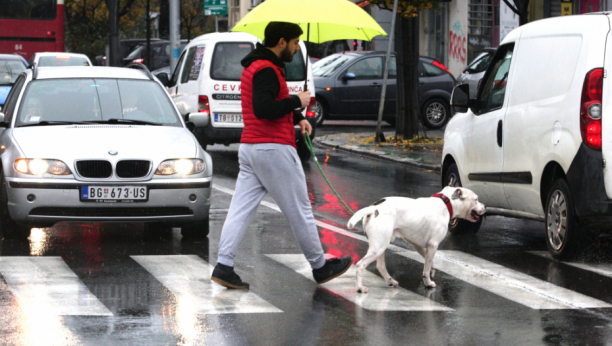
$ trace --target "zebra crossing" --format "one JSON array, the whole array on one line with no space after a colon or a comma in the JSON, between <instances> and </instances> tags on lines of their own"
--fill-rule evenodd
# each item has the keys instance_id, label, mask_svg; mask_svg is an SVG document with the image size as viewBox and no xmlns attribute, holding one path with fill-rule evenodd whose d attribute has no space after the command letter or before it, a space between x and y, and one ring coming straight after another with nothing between
<instances>
[{"instance_id":1,"label":"zebra crossing","mask_svg":"<svg viewBox=\"0 0 612 346\"><path fill-rule=\"evenodd\" d=\"M265 299L260 296L262 287L253 284L250 290L228 290L209 280L215 263L209 263L197 255L130 255L125 260L132 260L171 293L175 301L191 313L201 315L240 314L281 314L285 312L278 306L286 306L290 296L269 296ZM12 256L0 256L0 284L5 283L19 306L36 306L36 310L51 315L78 316L113 316L113 314L96 295L92 293L61 257L39 256L20 257ZM437 252L435 260L436 270L490 294L534 310L552 310L612 308L612 303L565 288L535 277L460 251L441 250ZM354 278L356 268L352 267L345 275L318 287L360 308L371 311L434 311L454 313L456 306L414 288L391 288L386 286L383 279L373 271L365 271L364 284L371 288L368 294L356 293ZM313 280L310 266L301 254L285 254L263 253L262 259L293 272L286 280ZM391 245L388 254L421 265L424 259L416 252L399 246ZM612 278L612 265L598 265L582 263L566 263L577 268ZM368 242L364 236L321 221L316 220L319 228L361 241ZM214 189L232 195L233 190L212 184ZM264 201L262 205L276 211L281 211L274 203ZM535 255L549 259L547 252L530 252Z\"/></svg>"}]
</instances>

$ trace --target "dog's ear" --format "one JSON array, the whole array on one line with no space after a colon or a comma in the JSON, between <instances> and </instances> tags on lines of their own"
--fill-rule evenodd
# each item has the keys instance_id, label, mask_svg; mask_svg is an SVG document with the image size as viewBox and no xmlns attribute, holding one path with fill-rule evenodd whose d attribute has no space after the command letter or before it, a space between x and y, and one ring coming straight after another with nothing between
<instances>
[{"instance_id":1,"label":"dog's ear","mask_svg":"<svg viewBox=\"0 0 612 346\"><path fill-rule=\"evenodd\" d=\"M454 199L463 199L466 197L464 197L461 189L459 188L457 188L453 194L451 198Z\"/></svg>"}]
</instances>

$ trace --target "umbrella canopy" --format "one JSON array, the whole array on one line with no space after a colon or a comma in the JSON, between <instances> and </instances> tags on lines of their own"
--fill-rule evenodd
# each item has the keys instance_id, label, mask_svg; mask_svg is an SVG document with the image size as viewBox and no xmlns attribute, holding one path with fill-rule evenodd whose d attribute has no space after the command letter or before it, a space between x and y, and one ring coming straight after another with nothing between
<instances>
[{"instance_id":1,"label":"umbrella canopy","mask_svg":"<svg viewBox=\"0 0 612 346\"><path fill-rule=\"evenodd\" d=\"M371 41L374 36L387 34L370 15L361 8L348 0L267 0L253 9L241 20L235 26L231 31L247 32L256 36L262 40L264 39L264 31L268 23L273 21L288 22L298 24L304 32L300 40L318 43L335 40L351 39Z\"/></svg>"}]
</instances>

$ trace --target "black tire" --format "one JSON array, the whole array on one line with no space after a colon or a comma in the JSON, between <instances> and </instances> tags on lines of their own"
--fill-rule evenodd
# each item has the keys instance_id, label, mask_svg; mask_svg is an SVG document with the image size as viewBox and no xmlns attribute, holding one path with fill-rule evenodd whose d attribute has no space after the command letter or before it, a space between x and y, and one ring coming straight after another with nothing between
<instances>
[{"instance_id":1,"label":"black tire","mask_svg":"<svg viewBox=\"0 0 612 346\"><path fill-rule=\"evenodd\" d=\"M10 215L8 208L8 199L7 184L3 172L0 175L0 230L3 237L7 238L26 239L29 237L31 228L27 226L18 223L13 220Z\"/></svg>"},{"instance_id":2,"label":"black tire","mask_svg":"<svg viewBox=\"0 0 612 346\"><path fill-rule=\"evenodd\" d=\"M422 118L423 124L427 127L431 129L438 129L442 127L447 123L450 118L451 113L449 104L445 101L441 99L435 98L427 101L424 105L422 109Z\"/></svg>"},{"instance_id":3,"label":"black tire","mask_svg":"<svg viewBox=\"0 0 612 346\"><path fill-rule=\"evenodd\" d=\"M316 98L316 101L314 109L316 126L320 126L327 117L327 112L326 104L320 98Z\"/></svg>"},{"instance_id":4,"label":"black tire","mask_svg":"<svg viewBox=\"0 0 612 346\"><path fill-rule=\"evenodd\" d=\"M546 239L548 250L553 258L561 260L568 260L576 257L579 253L582 244L586 238L587 230L580 226L574 210L573 200L567 182L560 178L555 180L547 195L545 214L546 220L545 225Z\"/></svg>"},{"instance_id":5,"label":"black tire","mask_svg":"<svg viewBox=\"0 0 612 346\"><path fill-rule=\"evenodd\" d=\"M479 230L482 223L483 218L481 218L476 222L471 222L467 220L455 218L449 221L448 231L453 235L468 234L476 234ZM457 165L453 162L446 171L444 175L443 186L447 186L462 187L461 183L460 178L458 171Z\"/></svg>"},{"instance_id":6,"label":"black tire","mask_svg":"<svg viewBox=\"0 0 612 346\"><path fill-rule=\"evenodd\" d=\"M151 222L144 224L144 237L148 239L159 240L166 240L172 238L172 226L168 224L160 222Z\"/></svg>"},{"instance_id":7,"label":"black tire","mask_svg":"<svg viewBox=\"0 0 612 346\"><path fill-rule=\"evenodd\" d=\"M308 162L311 158L312 154L306 144L306 141L302 138L300 138L296 143L298 155L302 163Z\"/></svg>"},{"instance_id":8,"label":"black tire","mask_svg":"<svg viewBox=\"0 0 612 346\"><path fill-rule=\"evenodd\" d=\"M181 227L181 234L184 238L195 239L202 239L207 237L209 233L209 220L207 217L205 220L192 222L193 223L186 224Z\"/></svg>"}]
</instances>

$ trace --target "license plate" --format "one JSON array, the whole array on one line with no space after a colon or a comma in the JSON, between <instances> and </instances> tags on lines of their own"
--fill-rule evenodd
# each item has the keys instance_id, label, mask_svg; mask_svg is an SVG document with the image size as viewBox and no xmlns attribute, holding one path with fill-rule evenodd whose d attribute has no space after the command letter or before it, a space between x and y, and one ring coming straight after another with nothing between
<instances>
[{"instance_id":1,"label":"license plate","mask_svg":"<svg viewBox=\"0 0 612 346\"><path fill-rule=\"evenodd\" d=\"M81 201L104 202L114 203L117 202L125 202L148 201L148 191L146 186L123 186L119 187L115 186L82 186L81 191Z\"/></svg>"},{"instance_id":2,"label":"license plate","mask_svg":"<svg viewBox=\"0 0 612 346\"><path fill-rule=\"evenodd\" d=\"M242 114L215 114L215 122L221 122L238 123L242 123L243 121Z\"/></svg>"}]
</instances>

